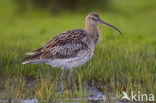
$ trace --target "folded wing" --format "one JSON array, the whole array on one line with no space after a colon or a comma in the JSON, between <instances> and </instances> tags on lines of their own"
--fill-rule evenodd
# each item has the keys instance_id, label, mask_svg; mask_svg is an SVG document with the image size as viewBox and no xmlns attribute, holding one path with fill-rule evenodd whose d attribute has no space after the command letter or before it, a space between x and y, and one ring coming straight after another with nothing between
<instances>
[{"instance_id":1,"label":"folded wing","mask_svg":"<svg viewBox=\"0 0 156 103\"><path fill-rule=\"evenodd\" d=\"M73 30L62 33L55 37L51 40L43 47L36 50L32 52L29 52L33 54L32 56L29 56L24 59L31 61L33 60L44 59L57 59L70 58L75 56L82 50L88 47L88 46L83 40L87 38L87 35L85 31L81 29L75 29L77 30Z\"/></svg>"}]
</instances>

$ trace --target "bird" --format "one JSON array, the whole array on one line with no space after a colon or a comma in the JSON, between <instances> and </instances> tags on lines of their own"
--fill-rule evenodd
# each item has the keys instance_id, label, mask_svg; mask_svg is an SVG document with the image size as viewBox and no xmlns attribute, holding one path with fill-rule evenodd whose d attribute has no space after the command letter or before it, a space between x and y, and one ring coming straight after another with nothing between
<instances>
[{"instance_id":1,"label":"bird","mask_svg":"<svg viewBox=\"0 0 156 103\"><path fill-rule=\"evenodd\" d=\"M25 53L30 56L28 56L24 58L25 61L21 64L26 64L30 63L34 64L43 63L47 64L53 67L61 68L62 69L62 73L60 77L61 81L61 92L63 92L64 88L64 74L66 70L70 70L69 71L68 79L70 87L72 84L72 73L73 69L78 67L84 64L90 60L93 56L94 52L94 49L96 45L99 41L100 36L100 32L98 26L98 24L104 24L111 27L115 29L121 34L122 34L119 29L112 25L106 22L102 21L97 12L92 12L88 14L85 19L85 29L79 29L69 30L59 34L58 35L54 37L42 47L31 52Z\"/></svg>"}]
</instances>

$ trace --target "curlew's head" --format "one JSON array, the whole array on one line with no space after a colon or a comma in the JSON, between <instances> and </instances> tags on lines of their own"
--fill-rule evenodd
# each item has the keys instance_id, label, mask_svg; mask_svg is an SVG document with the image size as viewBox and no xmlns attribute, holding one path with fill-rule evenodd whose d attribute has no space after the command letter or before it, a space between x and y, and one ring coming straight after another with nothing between
<instances>
[{"instance_id":1,"label":"curlew's head","mask_svg":"<svg viewBox=\"0 0 156 103\"><path fill-rule=\"evenodd\" d=\"M93 12L94 13L90 13L86 18L86 25L90 25L97 26L97 24L104 24L111 27L115 29L121 34L122 34L119 29L112 25L106 22L102 21L97 13Z\"/></svg>"}]
</instances>

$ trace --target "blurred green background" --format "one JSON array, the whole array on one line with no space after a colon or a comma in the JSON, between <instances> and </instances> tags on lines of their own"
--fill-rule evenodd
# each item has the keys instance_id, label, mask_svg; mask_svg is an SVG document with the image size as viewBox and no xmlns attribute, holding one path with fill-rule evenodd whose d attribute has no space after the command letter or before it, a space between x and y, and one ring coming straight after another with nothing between
<instances>
[{"instance_id":1,"label":"blurred green background","mask_svg":"<svg viewBox=\"0 0 156 103\"><path fill-rule=\"evenodd\" d=\"M58 34L67 30L78 28L84 28L85 24L85 16L91 12L96 12L100 15L101 19L114 25L124 33L122 37L118 32L111 28L103 25L99 25L101 33L100 42L96 47L93 59L79 69L75 69L73 79L77 84L85 83L97 86L99 88L106 93L110 91L119 95L124 90L130 91L131 90L141 91L145 93L156 93L156 0L0 0L0 84L0 89L5 99L16 98L34 97L34 96L44 100L44 96L54 97L57 85L59 85L59 77L61 73L61 69L56 69L46 65L21 65L26 52L36 49L42 46L53 37ZM29 87L30 81L35 82L35 85ZM48 85L55 88L46 87ZM47 85L43 85L47 83Z\"/></svg>"}]
</instances>

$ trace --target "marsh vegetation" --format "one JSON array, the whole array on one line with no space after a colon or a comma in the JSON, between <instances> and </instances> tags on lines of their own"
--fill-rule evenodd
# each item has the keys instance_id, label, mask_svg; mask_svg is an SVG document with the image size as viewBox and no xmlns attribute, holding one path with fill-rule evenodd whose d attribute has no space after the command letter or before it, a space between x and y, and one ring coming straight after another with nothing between
<instances>
[{"instance_id":1,"label":"marsh vegetation","mask_svg":"<svg viewBox=\"0 0 156 103\"><path fill-rule=\"evenodd\" d=\"M84 28L84 23L85 16L89 13L83 12L76 13L72 12L64 11L57 14L52 14L41 9L30 10L23 13L18 11L15 3L10 0L1 0L0 7L0 99L5 100L19 99L34 98L38 98L39 101L53 101L66 98L82 98L86 97L87 93L86 85L93 86L102 92L108 97L116 97L119 101L123 90L128 92L133 91L139 91L143 93L152 93L156 95L156 28L155 20L156 16L156 1L152 0L149 2L145 0L113 0L107 11L97 10L103 20L107 21L116 26L124 33L121 37L115 30L103 25L99 25L101 35L99 44L96 46L94 56L89 62L73 71L73 90L69 89L67 80L65 83L66 88L64 93L57 96L57 92L60 88L60 77L62 70L58 68L54 68L44 64L35 64L21 65L26 52L31 51L42 46L53 37L58 34L67 30L78 28Z\"/></svg>"}]
</instances>

